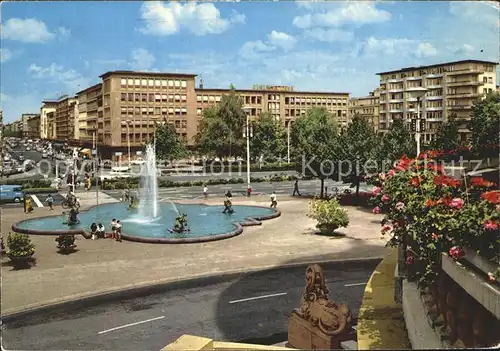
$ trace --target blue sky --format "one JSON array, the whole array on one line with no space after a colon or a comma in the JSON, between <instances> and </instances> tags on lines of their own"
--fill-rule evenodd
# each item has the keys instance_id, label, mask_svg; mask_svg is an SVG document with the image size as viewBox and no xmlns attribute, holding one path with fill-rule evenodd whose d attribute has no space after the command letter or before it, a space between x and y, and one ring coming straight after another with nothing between
<instances>
[{"instance_id":1,"label":"blue sky","mask_svg":"<svg viewBox=\"0 0 500 351\"><path fill-rule=\"evenodd\" d=\"M248 88L255 84L283 84L295 86L296 90L331 91L349 92L354 96L366 95L378 85L377 72L416 65L421 65L468 58L499 61L499 12L497 3L480 1L470 2L373 1L327 2L244 2L179 3L173 2L132 2L19 2L2 4L1 71L1 103L5 121L15 120L22 112L38 112L42 100L76 92L99 81L98 76L109 70L139 70L194 73L202 75L206 87L227 87L231 82L238 88Z\"/></svg>"}]
</instances>

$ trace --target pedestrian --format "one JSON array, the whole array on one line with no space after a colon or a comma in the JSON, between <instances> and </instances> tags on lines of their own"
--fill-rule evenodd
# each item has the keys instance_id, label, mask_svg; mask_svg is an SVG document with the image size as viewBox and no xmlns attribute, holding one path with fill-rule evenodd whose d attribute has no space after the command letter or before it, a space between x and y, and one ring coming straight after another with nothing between
<instances>
[{"instance_id":1,"label":"pedestrian","mask_svg":"<svg viewBox=\"0 0 500 351\"><path fill-rule=\"evenodd\" d=\"M300 191L299 193L298 180L296 180L294 184L294 190L292 196L295 196L297 194L299 196L301 196Z\"/></svg>"},{"instance_id":2,"label":"pedestrian","mask_svg":"<svg viewBox=\"0 0 500 351\"><path fill-rule=\"evenodd\" d=\"M98 228L96 223L94 223L96 222L92 223L90 227L91 231L91 238L92 240L96 240L97 238L97 232Z\"/></svg>"},{"instance_id":3,"label":"pedestrian","mask_svg":"<svg viewBox=\"0 0 500 351\"><path fill-rule=\"evenodd\" d=\"M53 204L54 200L51 194L48 194L48 195L45 201L49 207L49 210L53 210Z\"/></svg>"},{"instance_id":4,"label":"pedestrian","mask_svg":"<svg viewBox=\"0 0 500 351\"><path fill-rule=\"evenodd\" d=\"M276 209L277 203L277 198L275 192L273 191L270 197L271 203L270 208L272 208Z\"/></svg>"},{"instance_id":5,"label":"pedestrian","mask_svg":"<svg viewBox=\"0 0 500 351\"><path fill-rule=\"evenodd\" d=\"M203 190L204 198L207 199L208 197L208 188L206 184L205 183Z\"/></svg>"},{"instance_id":6,"label":"pedestrian","mask_svg":"<svg viewBox=\"0 0 500 351\"><path fill-rule=\"evenodd\" d=\"M110 223L111 228L112 232L111 238L114 239L116 238L116 227L117 221L114 217Z\"/></svg>"},{"instance_id":7,"label":"pedestrian","mask_svg":"<svg viewBox=\"0 0 500 351\"><path fill-rule=\"evenodd\" d=\"M101 223L99 223L97 227L97 238L105 238L105 228L103 224Z\"/></svg>"},{"instance_id":8,"label":"pedestrian","mask_svg":"<svg viewBox=\"0 0 500 351\"><path fill-rule=\"evenodd\" d=\"M31 203L31 199L27 198L25 200L25 213L29 213L33 212L33 208Z\"/></svg>"},{"instance_id":9,"label":"pedestrian","mask_svg":"<svg viewBox=\"0 0 500 351\"><path fill-rule=\"evenodd\" d=\"M122 224L121 226L120 220L118 220L116 221L115 230L115 237L116 241L120 242L122 241L121 236Z\"/></svg>"}]
</instances>

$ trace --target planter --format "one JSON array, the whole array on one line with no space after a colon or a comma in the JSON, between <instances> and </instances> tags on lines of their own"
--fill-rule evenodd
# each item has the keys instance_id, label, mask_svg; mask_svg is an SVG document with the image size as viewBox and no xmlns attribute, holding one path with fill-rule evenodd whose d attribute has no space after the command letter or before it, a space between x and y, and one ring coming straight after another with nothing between
<instances>
[{"instance_id":1,"label":"planter","mask_svg":"<svg viewBox=\"0 0 500 351\"><path fill-rule=\"evenodd\" d=\"M497 287L487 283L485 279L477 275L458 262L443 252L442 257L442 268L445 273L458 284L479 303L482 305L495 316L500 319L500 291Z\"/></svg>"},{"instance_id":2,"label":"planter","mask_svg":"<svg viewBox=\"0 0 500 351\"><path fill-rule=\"evenodd\" d=\"M473 250L466 248L464 248L465 256L462 258L465 260L487 275L488 275L489 272L495 272L499 267L499 266L492 262L485 259L477 254ZM496 280L500 282L500 280Z\"/></svg>"},{"instance_id":3,"label":"planter","mask_svg":"<svg viewBox=\"0 0 500 351\"><path fill-rule=\"evenodd\" d=\"M76 250L76 245L70 245L72 246L63 247L59 248L58 253L63 254L70 254L75 252Z\"/></svg>"},{"instance_id":4,"label":"planter","mask_svg":"<svg viewBox=\"0 0 500 351\"><path fill-rule=\"evenodd\" d=\"M8 255L9 258L12 263L13 267L18 269L22 268L26 268L29 267L30 263L33 259L33 256L34 254L27 256L20 256Z\"/></svg>"},{"instance_id":5,"label":"planter","mask_svg":"<svg viewBox=\"0 0 500 351\"><path fill-rule=\"evenodd\" d=\"M331 235L335 233L333 232L339 228L337 225L333 224L320 224L316 226L319 229L320 233L326 235Z\"/></svg>"}]
</instances>

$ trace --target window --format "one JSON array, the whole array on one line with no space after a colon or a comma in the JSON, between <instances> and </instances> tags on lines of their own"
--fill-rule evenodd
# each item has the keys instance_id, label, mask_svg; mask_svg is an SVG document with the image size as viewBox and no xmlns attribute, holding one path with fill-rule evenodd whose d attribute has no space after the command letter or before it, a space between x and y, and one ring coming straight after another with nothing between
<instances>
[{"instance_id":1,"label":"window","mask_svg":"<svg viewBox=\"0 0 500 351\"><path fill-rule=\"evenodd\" d=\"M174 99L174 95L169 95L168 97L169 101L173 101Z\"/></svg>"},{"instance_id":2,"label":"window","mask_svg":"<svg viewBox=\"0 0 500 351\"><path fill-rule=\"evenodd\" d=\"M130 78L128 80L128 86L132 87L134 83L134 80Z\"/></svg>"},{"instance_id":3,"label":"window","mask_svg":"<svg viewBox=\"0 0 500 351\"><path fill-rule=\"evenodd\" d=\"M134 86L136 87L140 87L140 79L135 79L134 82Z\"/></svg>"},{"instance_id":4,"label":"window","mask_svg":"<svg viewBox=\"0 0 500 351\"><path fill-rule=\"evenodd\" d=\"M149 115L153 115L154 113L154 108L153 107L149 107L148 109L148 113Z\"/></svg>"},{"instance_id":5,"label":"window","mask_svg":"<svg viewBox=\"0 0 500 351\"><path fill-rule=\"evenodd\" d=\"M167 108L166 107L162 107L161 109L161 113L162 115L166 115L167 113Z\"/></svg>"},{"instance_id":6,"label":"window","mask_svg":"<svg viewBox=\"0 0 500 351\"><path fill-rule=\"evenodd\" d=\"M155 87L160 87L161 85L161 80L155 80Z\"/></svg>"},{"instance_id":7,"label":"window","mask_svg":"<svg viewBox=\"0 0 500 351\"><path fill-rule=\"evenodd\" d=\"M122 87L126 87L127 83L127 79L123 78L121 78L121 85Z\"/></svg>"},{"instance_id":8,"label":"window","mask_svg":"<svg viewBox=\"0 0 500 351\"><path fill-rule=\"evenodd\" d=\"M180 121L181 120L176 120L175 123L175 128L180 128L180 124L181 126Z\"/></svg>"},{"instance_id":9,"label":"window","mask_svg":"<svg viewBox=\"0 0 500 351\"><path fill-rule=\"evenodd\" d=\"M199 108L197 110L197 115L201 115L202 114L202 110L203 109Z\"/></svg>"},{"instance_id":10,"label":"window","mask_svg":"<svg viewBox=\"0 0 500 351\"><path fill-rule=\"evenodd\" d=\"M140 101L141 95L140 93L136 93L135 96L135 101L138 102Z\"/></svg>"},{"instance_id":11,"label":"window","mask_svg":"<svg viewBox=\"0 0 500 351\"><path fill-rule=\"evenodd\" d=\"M220 102L221 98L221 96L216 96L215 99L216 102Z\"/></svg>"},{"instance_id":12,"label":"window","mask_svg":"<svg viewBox=\"0 0 500 351\"><path fill-rule=\"evenodd\" d=\"M204 102L208 101L208 96L204 96L202 97Z\"/></svg>"},{"instance_id":13,"label":"window","mask_svg":"<svg viewBox=\"0 0 500 351\"><path fill-rule=\"evenodd\" d=\"M186 120L182 120L181 123L181 128L187 128L187 121Z\"/></svg>"},{"instance_id":14,"label":"window","mask_svg":"<svg viewBox=\"0 0 500 351\"><path fill-rule=\"evenodd\" d=\"M175 87L180 87L180 81L179 80L175 80Z\"/></svg>"},{"instance_id":15,"label":"window","mask_svg":"<svg viewBox=\"0 0 500 351\"><path fill-rule=\"evenodd\" d=\"M173 108L169 108L168 111L169 114L173 114L174 113L174 109Z\"/></svg>"},{"instance_id":16,"label":"window","mask_svg":"<svg viewBox=\"0 0 500 351\"><path fill-rule=\"evenodd\" d=\"M141 113L141 108L139 107L135 107L135 115L140 115Z\"/></svg>"},{"instance_id":17,"label":"window","mask_svg":"<svg viewBox=\"0 0 500 351\"><path fill-rule=\"evenodd\" d=\"M185 95L181 95L181 99L182 101L186 101L187 100L187 96Z\"/></svg>"},{"instance_id":18,"label":"window","mask_svg":"<svg viewBox=\"0 0 500 351\"><path fill-rule=\"evenodd\" d=\"M134 113L134 108L132 107L128 107L128 115L133 115Z\"/></svg>"},{"instance_id":19,"label":"window","mask_svg":"<svg viewBox=\"0 0 500 351\"><path fill-rule=\"evenodd\" d=\"M134 101L134 93L128 93L128 101Z\"/></svg>"},{"instance_id":20,"label":"window","mask_svg":"<svg viewBox=\"0 0 500 351\"><path fill-rule=\"evenodd\" d=\"M146 93L142 93L142 102L147 102L148 100L148 94Z\"/></svg>"},{"instance_id":21,"label":"window","mask_svg":"<svg viewBox=\"0 0 500 351\"><path fill-rule=\"evenodd\" d=\"M148 85L149 87L153 87L154 85L154 80L153 79L149 79L148 81Z\"/></svg>"},{"instance_id":22,"label":"window","mask_svg":"<svg viewBox=\"0 0 500 351\"><path fill-rule=\"evenodd\" d=\"M169 87L173 87L174 85L174 81L172 80L168 80L168 85Z\"/></svg>"},{"instance_id":23,"label":"window","mask_svg":"<svg viewBox=\"0 0 500 351\"><path fill-rule=\"evenodd\" d=\"M167 100L167 95L166 94L162 94L161 98L162 102L166 102Z\"/></svg>"},{"instance_id":24,"label":"window","mask_svg":"<svg viewBox=\"0 0 500 351\"><path fill-rule=\"evenodd\" d=\"M167 80L161 80L161 86L163 87L167 87Z\"/></svg>"},{"instance_id":25,"label":"window","mask_svg":"<svg viewBox=\"0 0 500 351\"><path fill-rule=\"evenodd\" d=\"M127 108L125 107L121 107L121 115L127 115Z\"/></svg>"},{"instance_id":26,"label":"window","mask_svg":"<svg viewBox=\"0 0 500 351\"><path fill-rule=\"evenodd\" d=\"M187 108L183 107L182 109L181 107L181 113L183 114L187 114Z\"/></svg>"},{"instance_id":27,"label":"window","mask_svg":"<svg viewBox=\"0 0 500 351\"><path fill-rule=\"evenodd\" d=\"M197 96L197 101L200 102L202 101L202 96L197 95L199 96Z\"/></svg>"},{"instance_id":28,"label":"window","mask_svg":"<svg viewBox=\"0 0 500 351\"><path fill-rule=\"evenodd\" d=\"M141 82L142 87L146 87L147 85L147 80L146 79L142 79Z\"/></svg>"},{"instance_id":29,"label":"window","mask_svg":"<svg viewBox=\"0 0 500 351\"><path fill-rule=\"evenodd\" d=\"M121 101L126 101L127 97L127 93L121 93Z\"/></svg>"},{"instance_id":30,"label":"window","mask_svg":"<svg viewBox=\"0 0 500 351\"><path fill-rule=\"evenodd\" d=\"M181 87L186 88L187 86L187 81L186 80L182 80L181 83Z\"/></svg>"},{"instance_id":31,"label":"window","mask_svg":"<svg viewBox=\"0 0 500 351\"><path fill-rule=\"evenodd\" d=\"M159 94L155 94L154 97L155 101L157 102L161 102L161 95Z\"/></svg>"},{"instance_id":32,"label":"window","mask_svg":"<svg viewBox=\"0 0 500 351\"><path fill-rule=\"evenodd\" d=\"M215 96L209 96L209 101L215 101Z\"/></svg>"},{"instance_id":33,"label":"window","mask_svg":"<svg viewBox=\"0 0 500 351\"><path fill-rule=\"evenodd\" d=\"M142 107L141 109L141 113L142 115L146 115L147 113L147 107Z\"/></svg>"},{"instance_id":34,"label":"window","mask_svg":"<svg viewBox=\"0 0 500 351\"><path fill-rule=\"evenodd\" d=\"M483 83L487 83L488 82L488 78L487 77L483 77Z\"/></svg>"},{"instance_id":35,"label":"window","mask_svg":"<svg viewBox=\"0 0 500 351\"><path fill-rule=\"evenodd\" d=\"M179 108L175 108L175 113L176 115L180 115L181 111L181 109Z\"/></svg>"},{"instance_id":36,"label":"window","mask_svg":"<svg viewBox=\"0 0 500 351\"><path fill-rule=\"evenodd\" d=\"M180 95L175 95L175 101L180 101Z\"/></svg>"},{"instance_id":37,"label":"window","mask_svg":"<svg viewBox=\"0 0 500 351\"><path fill-rule=\"evenodd\" d=\"M151 93L149 93L148 97L148 101L151 102L155 101L154 100L155 94Z\"/></svg>"}]
</instances>

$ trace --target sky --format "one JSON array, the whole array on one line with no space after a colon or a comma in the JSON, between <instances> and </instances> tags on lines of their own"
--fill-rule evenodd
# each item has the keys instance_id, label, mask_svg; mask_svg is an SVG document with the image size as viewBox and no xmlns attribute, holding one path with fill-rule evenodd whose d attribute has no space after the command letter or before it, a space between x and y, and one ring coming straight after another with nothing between
<instances>
[{"instance_id":1,"label":"sky","mask_svg":"<svg viewBox=\"0 0 500 351\"><path fill-rule=\"evenodd\" d=\"M462 59L476 59L499 62L499 8L497 3L482 1L466 2L412 1L357 1L301 2L297 1L167 2L70 2L4 2L0 5L2 26L1 36L0 103L6 122L19 118L22 113L39 112L42 99L53 99L65 94L72 94L100 81L98 75L111 70L134 70L193 73L203 77L204 87L225 88L232 83L239 89L250 88L255 84L294 86L296 91L322 91L349 92L353 96L364 96L378 86L377 72Z\"/></svg>"}]
</instances>

